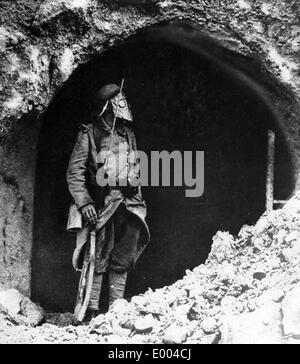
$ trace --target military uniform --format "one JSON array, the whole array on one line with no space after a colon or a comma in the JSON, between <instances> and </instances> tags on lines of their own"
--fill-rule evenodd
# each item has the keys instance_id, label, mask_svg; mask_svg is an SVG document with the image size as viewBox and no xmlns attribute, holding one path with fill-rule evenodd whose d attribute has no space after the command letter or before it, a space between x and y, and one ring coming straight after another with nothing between
<instances>
[{"instance_id":1,"label":"military uniform","mask_svg":"<svg viewBox=\"0 0 300 364\"><path fill-rule=\"evenodd\" d=\"M96 122L83 127L79 134L71 156L67 172L67 180L70 192L79 212L88 204L94 204L97 212L97 238L96 263L93 298L101 288L103 273L109 270L114 279L122 277L120 285L124 284L124 278L129 270L134 267L137 260L149 242L150 236L148 227L145 221L146 213L146 206L141 194L141 188L131 189L129 194L127 188L120 185L123 180L128 180L128 176L134 176L138 171L137 145L134 132L130 124L118 119L113 134L111 127L103 118L99 118ZM91 229L90 223L85 222L77 234L76 248L73 255L73 264L76 269L82 268L85 249ZM107 174L118 182L114 186L100 187L97 181L97 173L104 165L108 157ZM121 296L111 291L110 303ZM115 158L109 158L110 154Z\"/></svg>"}]
</instances>

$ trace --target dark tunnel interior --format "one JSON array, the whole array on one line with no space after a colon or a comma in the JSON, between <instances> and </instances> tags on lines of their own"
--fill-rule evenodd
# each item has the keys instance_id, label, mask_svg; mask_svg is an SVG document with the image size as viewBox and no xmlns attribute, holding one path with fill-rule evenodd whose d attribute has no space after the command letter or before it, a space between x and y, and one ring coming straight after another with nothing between
<instances>
[{"instance_id":1,"label":"dark tunnel interior","mask_svg":"<svg viewBox=\"0 0 300 364\"><path fill-rule=\"evenodd\" d=\"M134 112L136 133L139 149L149 153L153 151L205 151L205 192L201 198L185 198L185 187L144 187L143 194L148 206L148 222L152 236L151 243L138 262L135 271L130 274L126 297L146 291L149 286L153 289L171 284L183 276L186 269L191 269L204 262L208 255L213 237L219 229L237 234L243 224L253 224L264 211L267 149L267 130L272 127L277 133L276 158L275 198L282 199L287 198L294 188L293 168L286 144L270 110L250 89L224 72L210 60L202 58L186 49L162 42L137 42L123 45L103 54L87 64L80 66L56 96L45 114L38 147L35 193L34 244L32 267L32 295L46 310L60 312L73 310L79 276L72 268L71 258L75 243L75 236L65 231L70 198L65 179L67 165L79 125L92 122L93 105L92 96L96 89L107 83L120 81L125 76L125 91Z\"/></svg>"}]
</instances>

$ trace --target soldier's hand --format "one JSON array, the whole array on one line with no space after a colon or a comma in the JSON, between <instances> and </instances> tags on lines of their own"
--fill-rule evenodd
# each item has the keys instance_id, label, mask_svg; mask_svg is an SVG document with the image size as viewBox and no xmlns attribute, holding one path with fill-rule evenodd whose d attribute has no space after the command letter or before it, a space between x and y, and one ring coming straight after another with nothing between
<instances>
[{"instance_id":1,"label":"soldier's hand","mask_svg":"<svg viewBox=\"0 0 300 364\"><path fill-rule=\"evenodd\" d=\"M81 211L84 217L90 224L95 225L96 223L97 217L97 213L95 208L93 204L89 204L89 205L83 207Z\"/></svg>"}]
</instances>

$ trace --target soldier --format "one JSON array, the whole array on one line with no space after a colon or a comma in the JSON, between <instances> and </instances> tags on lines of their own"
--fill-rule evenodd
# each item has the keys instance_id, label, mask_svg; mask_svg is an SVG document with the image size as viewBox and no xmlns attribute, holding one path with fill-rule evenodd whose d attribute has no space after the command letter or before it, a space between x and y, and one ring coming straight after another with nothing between
<instances>
[{"instance_id":1,"label":"soldier","mask_svg":"<svg viewBox=\"0 0 300 364\"><path fill-rule=\"evenodd\" d=\"M73 257L73 264L76 269L81 269L83 262L84 254L91 230L96 228L96 263L91 296L88 307L89 311L98 312L103 278L103 274L107 271L109 275L109 306L117 299L123 298L125 289L128 271L134 267L137 260L149 241L150 236L148 227L145 221L146 213L146 206L141 194L141 187L130 182L137 180L138 168L137 148L135 136L133 129L133 119L130 107L121 88L113 83L101 88L96 96L97 112L98 116L94 122L81 128L71 156L67 172L67 180L70 192L74 200L77 209L84 218L84 222L81 229L77 233L76 248ZM105 187L103 181L109 182Z\"/></svg>"}]
</instances>

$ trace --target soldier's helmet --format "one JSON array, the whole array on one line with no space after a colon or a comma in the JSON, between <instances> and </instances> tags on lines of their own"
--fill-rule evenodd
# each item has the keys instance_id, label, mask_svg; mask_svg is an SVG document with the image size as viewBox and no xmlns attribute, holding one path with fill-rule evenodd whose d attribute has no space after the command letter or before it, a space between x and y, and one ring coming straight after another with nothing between
<instances>
[{"instance_id":1,"label":"soldier's helmet","mask_svg":"<svg viewBox=\"0 0 300 364\"><path fill-rule=\"evenodd\" d=\"M119 86L115 84L109 84L99 89L97 94L97 98L96 100L100 110L100 116L103 115L107 108L109 103L111 104L114 114L119 118L128 121L133 121L133 118L131 108L127 100L125 94L121 90Z\"/></svg>"},{"instance_id":2,"label":"soldier's helmet","mask_svg":"<svg viewBox=\"0 0 300 364\"><path fill-rule=\"evenodd\" d=\"M100 88L96 96L96 101L97 101L99 105L103 106L105 103L113 98L120 92L120 88L118 85L114 84L109 84Z\"/></svg>"}]
</instances>

